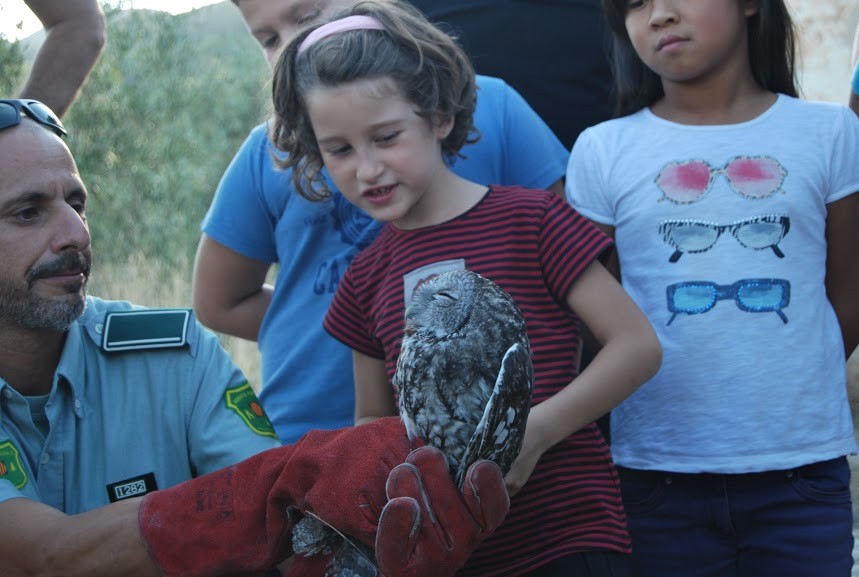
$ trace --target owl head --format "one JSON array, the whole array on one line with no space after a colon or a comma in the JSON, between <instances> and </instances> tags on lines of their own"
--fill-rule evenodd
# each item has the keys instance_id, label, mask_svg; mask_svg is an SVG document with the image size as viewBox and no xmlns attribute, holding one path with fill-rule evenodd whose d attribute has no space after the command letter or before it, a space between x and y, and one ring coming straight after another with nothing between
<instances>
[{"instance_id":1,"label":"owl head","mask_svg":"<svg viewBox=\"0 0 859 577\"><path fill-rule=\"evenodd\" d=\"M416 288L405 314L405 335L429 342L438 342L462 337L466 333L472 336L492 323L498 331L498 318L504 319L501 325L525 329L521 313L509 295L492 281L474 272L462 269L442 273L425 281Z\"/></svg>"}]
</instances>

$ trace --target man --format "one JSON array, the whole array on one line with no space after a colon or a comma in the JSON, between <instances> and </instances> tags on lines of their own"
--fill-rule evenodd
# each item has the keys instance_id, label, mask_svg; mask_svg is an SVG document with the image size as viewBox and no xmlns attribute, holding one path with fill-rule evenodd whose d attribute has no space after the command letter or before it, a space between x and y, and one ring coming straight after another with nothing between
<instances>
[{"instance_id":1,"label":"man","mask_svg":"<svg viewBox=\"0 0 859 577\"><path fill-rule=\"evenodd\" d=\"M42 23L45 33L45 38L37 53L27 80L19 97L41 100L61 118L67 112L98 60L106 40L106 27L105 16L97 0L25 0L26 4Z\"/></svg>"},{"instance_id":2,"label":"man","mask_svg":"<svg viewBox=\"0 0 859 577\"><path fill-rule=\"evenodd\" d=\"M354 423L354 392L351 351L324 331L322 321L342 276L352 258L375 238L381 227L334 189L332 198L324 202L308 202L293 190L289 173L278 170L272 158L273 148L263 124L251 132L222 178L204 223L194 270L194 309L201 321L216 331L260 342L262 383L260 398L282 441L291 442L313 428L335 429ZM474 123L482 138L462 150L465 158L455 158L452 168L458 175L483 184L516 184L533 188L560 190L569 153L540 118L515 91L498 78L478 77L478 95ZM253 37L258 41L270 65L274 65L280 48L305 24L324 13L352 5L356 0L234 0ZM275 286L266 283L267 274L274 263L280 265Z\"/></svg>"},{"instance_id":3,"label":"man","mask_svg":"<svg viewBox=\"0 0 859 577\"><path fill-rule=\"evenodd\" d=\"M380 568L385 576L453 574L471 552L502 520L509 504L499 469L487 461L475 465L463 495L453 486L442 454L426 447L413 451L398 418L370 427L311 433L295 445L279 448L272 427L246 380L220 347L215 335L201 328L187 310L143 310L86 296L92 253L86 212L87 192L68 149L60 137L67 132L53 113L37 100L0 100L0 289L0 521L0 555L3 575L129 576L258 574L291 556L291 528L306 511L376 549ZM451 561L448 543L456 543Z\"/></svg>"}]
</instances>

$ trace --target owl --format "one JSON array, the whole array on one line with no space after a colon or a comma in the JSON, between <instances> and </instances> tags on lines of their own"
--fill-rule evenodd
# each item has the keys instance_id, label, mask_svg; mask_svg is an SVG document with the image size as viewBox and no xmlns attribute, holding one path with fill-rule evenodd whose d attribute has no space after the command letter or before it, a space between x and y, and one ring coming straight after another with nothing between
<instances>
[{"instance_id":1,"label":"owl","mask_svg":"<svg viewBox=\"0 0 859 577\"><path fill-rule=\"evenodd\" d=\"M400 415L411 440L420 439L445 453L454 480L461 488L468 468L476 461L483 459L494 461L506 475L521 447L531 403L533 376L530 346L522 313L509 295L492 281L468 270L455 270L430 278L416 288L406 309L404 335L393 382L398 394ZM313 516L307 516L297 524L293 533L294 551L300 555L333 553L324 577L374 577L377 573L372 551L360 543L348 539Z\"/></svg>"},{"instance_id":2,"label":"owl","mask_svg":"<svg viewBox=\"0 0 859 577\"><path fill-rule=\"evenodd\" d=\"M411 439L421 438L428 444L439 448L446 456L455 480L460 487L470 465L480 459L493 460L506 474L520 450L530 407L533 381L530 347L523 316L512 298L493 281L467 270L457 270L441 274L426 281L417 287L406 310L404 335L393 383L399 395L399 411Z\"/></svg>"}]
</instances>

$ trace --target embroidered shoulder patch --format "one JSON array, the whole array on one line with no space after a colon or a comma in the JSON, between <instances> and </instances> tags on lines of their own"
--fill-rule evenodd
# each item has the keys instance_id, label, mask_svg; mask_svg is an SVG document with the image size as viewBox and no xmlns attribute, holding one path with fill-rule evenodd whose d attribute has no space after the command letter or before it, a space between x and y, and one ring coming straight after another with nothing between
<instances>
[{"instance_id":1,"label":"embroidered shoulder patch","mask_svg":"<svg viewBox=\"0 0 859 577\"><path fill-rule=\"evenodd\" d=\"M190 309L144 309L127 311L114 311L107 314L105 318L102 347L104 351L109 352L164 348L175 348L185 346L190 317Z\"/></svg>"},{"instance_id":2,"label":"embroidered shoulder patch","mask_svg":"<svg viewBox=\"0 0 859 577\"><path fill-rule=\"evenodd\" d=\"M26 472L23 467L18 449L8 440L0 444L0 478L5 479L13 484L19 490L26 486L28 479Z\"/></svg>"},{"instance_id":3,"label":"embroidered shoulder patch","mask_svg":"<svg viewBox=\"0 0 859 577\"><path fill-rule=\"evenodd\" d=\"M226 390L225 395L225 400L226 406L235 412L248 426L253 431L259 435L277 438L274 428L249 383L246 380L242 385Z\"/></svg>"}]
</instances>

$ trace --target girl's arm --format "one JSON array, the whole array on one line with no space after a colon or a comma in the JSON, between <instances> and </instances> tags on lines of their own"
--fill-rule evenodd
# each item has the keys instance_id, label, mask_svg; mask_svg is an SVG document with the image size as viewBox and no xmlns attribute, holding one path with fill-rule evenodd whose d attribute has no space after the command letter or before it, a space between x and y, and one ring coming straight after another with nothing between
<instances>
[{"instance_id":1,"label":"girl's arm","mask_svg":"<svg viewBox=\"0 0 859 577\"><path fill-rule=\"evenodd\" d=\"M252 341L256 341L263 318L271 302L274 287L265 282L271 264L244 256L221 244L204 233L200 240L194 266L192 289L194 311L199 321L213 330Z\"/></svg>"},{"instance_id":2,"label":"girl's arm","mask_svg":"<svg viewBox=\"0 0 859 577\"><path fill-rule=\"evenodd\" d=\"M505 479L509 493L514 494L524 485L542 454L561 440L610 411L656 373L661 365L662 349L647 318L621 286L601 264L595 261L582 273L567 296L567 304L579 316L602 347L600 351L582 373L566 387L552 397L532 408L528 419L522 451Z\"/></svg>"},{"instance_id":3,"label":"girl's arm","mask_svg":"<svg viewBox=\"0 0 859 577\"><path fill-rule=\"evenodd\" d=\"M859 344L859 267L856 262L856 252L859 245L859 191L842 199L827 205L826 238L827 243L826 282L827 295L834 309L840 325L845 347L845 354L849 357Z\"/></svg>"},{"instance_id":4,"label":"girl's arm","mask_svg":"<svg viewBox=\"0 0 859 577\"><path fill-rule=\"evenodd\" d=\"M353 367L355 387L355 424L359 425L386 416L394 416L398 414L393 395L393 388L388 379L384 360L371 357L353 350Z\"/></svg>"},{"instance_id":5,"label":"girl's arm","mask_svg":"<svg viewBox=\"0 0 859 577\"><path fill-rule=\"evenodd\" d=\"M600 347L599 343L591 333L587 326L581 326L581 348L578 363L580 368L584 359L590 358L599 351ZM616 245L613 245L604 251L600 257L600 262L613 277L619 282L621 282L621 275L619 259ZM614 239L615 230L613 226L594 222L592 221L595 226L606 235Z\"/></svg>"}]
</instances>

